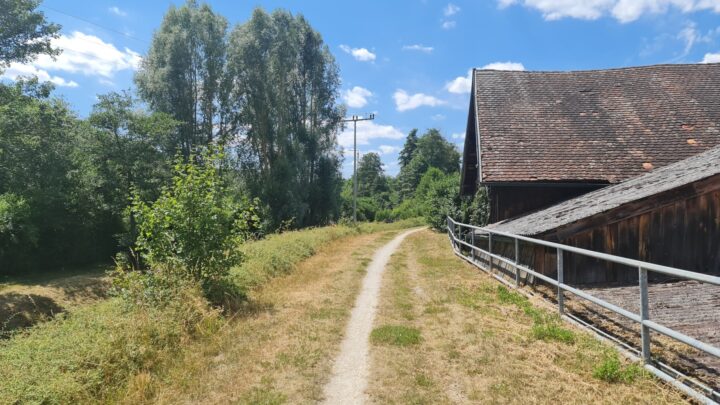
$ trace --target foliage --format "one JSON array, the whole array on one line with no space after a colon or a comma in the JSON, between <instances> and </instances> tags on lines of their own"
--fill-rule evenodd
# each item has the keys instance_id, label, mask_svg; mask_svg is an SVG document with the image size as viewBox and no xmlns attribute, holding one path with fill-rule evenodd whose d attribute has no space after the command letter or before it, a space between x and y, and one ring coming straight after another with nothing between
<instances>
[{"instance_id":1,"label":"foliage","mask_svg":"<svg viewBox=\"0 0 720 405\"><path fill-rule=\"evenodd\" d=\"M357 169L358 185L358 196L365 197L378 196L389 191L387 178L385 176L382 161L377 153L371 152L363 155L359 162Z\"/></svg>"},{"instance_id":2,"label":"foliage","mask_svg":"<svg viewBox=\"0 0 720 405\"><path fill-rule=\"evenodd\" d=\"M412 129L406 138L406 140L402 149L399 154L398 161L401 169L407 166L410 162L414 156L417 148L417 143L418 139L417 135L418 129Z\"/></svg>"},{"instance_id":3,"label":"foliage","mask_svg":"<svg viewBox=\"0 0 720 405\"><path fill-rule=\"evenodd\" d=\"M487 189L484 187L479 187L475 195L470 198L463 198L461 209L462 214L459 220L463 222L473 224L479 226L484 226L488 224L490 210Z\"/></svg>"},{"instance_id":4,"label":"foliage","mask_svg":"<svg viewBox=\"0 0 720 405\"><path fill-rule=\"evenodd\" d=\"M187 159L194 148L207 145L213 142L215 136L224 139L231 123L227 111L228 86L224 81L227 45L227 19L213 12L208 4L199 5L193 0L178 8L171 7L165 15L159 29L155 32L148 54L143 58L135 79L140 97L147 102L154 111L166 113L181 123L180 129L173 141L173 148L178 148Z\"/></svg>"},{"instance_id":5,"label":"foliage","mask_svg":"<svg viewBox=\"0 0 720 405\"><path fill-rule=\"evenodd\" d=\"M12 194L23 201L23 228L29 232L28 245L19 250L0 253L0 261L10 265L0 267L1 273L19 273L34 267L46 267L61 264L90 262L103 257L109 257L115 244L112 236L114 228L102 200L97 196L92 179L92 170L82 170L87 158L81 153L86 129L63 101L50 97L52 86L39 84L36 80L20 81L12 85L0 84L0 195ZM11 254L16 257L11 260L7 254Z\"/></svg>"},{"instance_id":6,"label":"foliage","mask_svg":"<svg viewBox=\"0 0 720 405\"><path fill-rule=\"evenodd\" d=\"M423 175L431 168L435 168L446 174L453 173L459 171L459 167L460 155L455 146L444 138L437 129L430 129L415 142L411 138L416 134L411 132L406 143L416 143L415 148L409 147L412 156L408 163L401 165L401 170L398 177L400 197L409 198L413 197ZM408 157L403 157L402 164Z\"/></svg>"},{"instance_id":7,"label":"foliage","mask_svg":"<svg viewBox=\"0 0 720 405\"><path fill-rule=\"evenodd\" d=\"M234 120L243 130L244 136L240 141L239 164L252 195L267 204L272 222L277 226L284 220L293 218L295 226L324 224L338 217L341 182L339 171L340 162L335 135L341 124L344 109L337 103L340 83L337 65L322 38L301 15L293 16L289 12L277 10L270 14L257 8L248 22L235 28L230 35L228 54L228 70Z\"/></svg>"},{"instance_id":8,"label":"foliage","mask_svg":"<svg viewBox=\"0 0 720 405\"><path fill-rule=\"evenodd\" d=\"M431 168L423 176L418 187L417 197L423 204L424 216L428 224L435 229L443 231L446 230L446 219L448 215L456 219L460 213L460 203L459 188L460 180L458 172L450 175L443 174L439 169Z\"/></svg>"},{"instance_id":9,"label":"foliage","mask_svg":"<svg viewBox=\"0 0 720 405\"><path fill-rule=\"evenodd\" d=\"M41 1L37 0L0 0L0 28L0 71L12 62L25 63L33 60L36 56L45 54L53 56L61 52L57 49L51 47L51 40L59 36L60 26L47 21L43 13L36 10Z\"/></svg>"},{"instance_id":10,"label":"foliage","mask_svg":"<svg viewBox=\"0 0 720 405\"><path fill-rule=\"evenodd\" d=\"M148 204L135 194L130 209L138 223L138 235L136 249L151 268L162 269L161 273L177 274L178 278L199 282L208 297L218 293L217 288L225 286L230 267L237 265L243 260L238 246L256 230L259 219L256 206L246 201L233 201L225 197L223 181L219 174L219 164L222 157L221 153L210 150L198 156L191 155L189 164L178 158L175 163L172 187L165 188L155 202Z\"/></svg>"},{"instance_id":11,"label":"foliage","mask_svg":"<svg viewBox=\"0 0 720 405\"><path fill-rule=\"evenodd\" d=\"M4 194L0 194L0 257L5 265L9 267L17 267L22 264L24 259L37 245L38 238L36 226L31 222L32 216L31 208L23 197L9 193Z\"/></svg>"}]
</instances>

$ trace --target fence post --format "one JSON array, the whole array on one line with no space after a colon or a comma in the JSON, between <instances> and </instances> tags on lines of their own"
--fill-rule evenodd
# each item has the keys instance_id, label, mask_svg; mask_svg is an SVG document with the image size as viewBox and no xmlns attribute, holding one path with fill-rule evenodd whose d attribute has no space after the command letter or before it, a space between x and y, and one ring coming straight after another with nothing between
<instances>
[{"instance_id":1,"label":"fence post","mask_svg":"<svg viewBox=\"0 0 720 405\"><path fill-rule=\"evenodd\" d=\"M558 283L557 298L559 311L560 315L564 315L564 297L563 290L560 285L564 283L563 264L563 251L561 248L557 248L557 279Z\"/></svg>"},{"instance_id":2,"label":"fence post","mask_svg":"<svg viewBox=\"0 0 720 405\"><path fill-rule=\"evenodd\" d=\"M475 232L472 228L471 230L471 246L472 244L471 253L471 257L474 264L475 261L475 239L474 234L475 236Z\"/></svg>"},{"instance_id":3,"label":"fence post","mask_svg":"<svg viewBox=\"0 0 720 405\"><path fill-rule=\"evenodd\" d=\"M490 255L493 253L492 250L492 233L488 233L488 251ZM489 256L489 271L492 272L493 268L493 260L492 256Z\"/></svg>"},{"instance_id":4,"label":"fence post","mask_svg":"<svg viewBox=\"0 0 720 405\"><path fill-rule=\"evenodd\" d=\"M648 289L648 281L647 270L639 266L640 305L640 316L642 322L649 320ZM651 361L651 352L650 329L643 323L641 323L641 337L642 357L645 364L649 364Z\"/></svg>"},{"instance_id":5,"label":"fence post","mask_svg":"<svg viewBox=\"0 0 720 405\"><path fill-rule=\"evenodd\" d=\"M518 268L519 260L519 242L517 238L514 239L515 255L515 262L514 260L515 266L515 284L517 288L519 285L520 280L520 276Z\"/></svg>"}]
</instances>

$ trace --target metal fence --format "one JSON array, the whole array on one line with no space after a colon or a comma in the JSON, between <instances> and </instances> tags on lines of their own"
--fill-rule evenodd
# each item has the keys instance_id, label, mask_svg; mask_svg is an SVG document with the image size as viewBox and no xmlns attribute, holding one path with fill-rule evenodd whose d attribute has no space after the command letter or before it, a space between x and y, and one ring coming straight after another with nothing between
<instances>
[{"instance_id":1,"label":"metal fence","mask_svg":"<svg viewBox=\"0 0 720 405\"><path fill-rule=\"evenodd\" d=\"M494 262L504 263L514 272L514 286L519 287L522 272L526 276L531 275L557 288L557 304L560 315L581 323L601 333L606 338L615 339L566 312L564 294L569 293L631 320L638 324L640 329L639 355L646 369L658 377L672 384L690 396L703 403L716 404L720 401L720 392L698 381L686 378L678 371L666 364L652 360L650 333L654 331L716 357L720 358L720 348L698 340L679 331L669 328L651 320L649 315L648 294L648 272L654 272L677 278L696 281L720 286L720 277L703 274L588 250L461 223L447 217L448 234L456 254L482 269L477 257L478 253L487 257L488 264L486 270L501 281L512 286L509 282L493 272ZM632 312L589 294L564 282L564 266L563 261L564 251L583 256L637 268L640 292L640 313ZM519 262L520 246L521 241L528 244L557 250L557 266L556 279L540 273ZM493 239L503 238L514 242L514 258L508 258L493 252ZM487 250L477 246L479 239L483 239ZM463 252L463 246L468 253Z\"/></svg>"}]
</instances>

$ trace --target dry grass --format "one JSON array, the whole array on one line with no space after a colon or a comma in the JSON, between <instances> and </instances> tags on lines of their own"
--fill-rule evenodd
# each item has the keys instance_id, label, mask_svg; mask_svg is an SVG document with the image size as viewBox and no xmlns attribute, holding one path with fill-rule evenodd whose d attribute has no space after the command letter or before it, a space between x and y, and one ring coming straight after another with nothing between
<instances>
[{"instance_id":1,"label":"dry grass","mask_svg":"<svg viewBox=\"0 0 720 405\"><path fill-rule=\"evenodd\" d=\"M76 271L60 272L35 276L30 278L6 278L0 284L0 337L6 336L19 329L28 327L50 319L59 313L67 311L88 304L96 302L107 297L110 281L106 274L108 265L101 265Z\"/></svg>"},{"instance_id":2,"label":"dry grass","mask_svg":"<svg viewBox=\"0 0 720 405\"><path fill-rule=\"evenodd\" d=\"M621 380L630 382L607 382L595 376L612 371L601 367L614 351L581 331L556 321L540 301L527 303L525 298L498 288L498 282L454 256L445 235L424 231L409 237L401 249L394 257L386 274L376 326L397 325L419 329L422 339L419 344L405 346L373 345L369 395L375 403L675 403L686 401L679 394L644 373ZM628 365L611 364L622 372Z\"/></svg>"},{"instance_id":3,"label":"dry grass","mask_svg":"<svg viewBox=\"0 0 720 405\"><path fill-rule=\"evenodd\" d=\"M275 278L261 288L251 293L249 306L224 327L214 338L186 348L185 355L173 364L158 378L140 374L131 383L127 395L127 402L190 403L254 403L263 404L315 402L321 399L323 386L329 377L332 364L366 267L375 250L398 232L392 231L348 237L327 244L314 255L301 263L288 275Z\"/></svg>"}]
</instances>

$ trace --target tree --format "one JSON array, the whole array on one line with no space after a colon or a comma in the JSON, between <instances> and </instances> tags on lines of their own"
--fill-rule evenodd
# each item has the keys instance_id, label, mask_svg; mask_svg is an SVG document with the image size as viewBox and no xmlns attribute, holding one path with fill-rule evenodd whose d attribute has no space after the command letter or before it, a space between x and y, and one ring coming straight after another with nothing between
<instances>
[{"instance_id":1,"label":"tree","mask_svg":"<svg viewBox=\"0 0 720 405\"><path fill-rule=\"evenodd\" d=\"M363 197L372 197L377 196L388 191L388 183L384 173L380 156L376 153L371 152L363 155L359 162L357 170L358 184L358 196Z\"/></svg>"},{"instance_id":2,"label":"tree","mask_svg":"<svg viewBox=\"0 0 720 405\"><path fill-rule=\"evenodd\" d=\"M170 180L170 161L175 152L168 146L168 140L174 134L179 123L164 113L148 113L136 107L136 102L128 91L119 93L114 92L99 96L87 121L94 128L82 143L88 171L94 170L96 174L96 189L114 220L118 223L127 221L127 229L122 229L119 224L115 231L127 235L120 242L122 248L129 247L136 234L135 217L126 215L126 209L133 191L146 200L153 200L158 197L160 189Z\"/></svg>"},{"instance_id":3,"label":"tree","mask_svg":"<svg viewBox=\"0 0 720 405\"><path fill-rule=\"evenodd\" d=\"M460 178L457 172L446 174L436 168L431 168L423 175L419 185L416 197L422 205L426 222L435 229L443 231L447 229L446 224L446 219L448 215L454 218L461 218L461 213L462 203L459 191Z\"/></svg>"},{"instance_id":4,"label":"tree","mask_svg":"<svg viewBox=\"0 0 720 405\"><path fill-rule=\"evenodd\" d=\"M454 145L446 140L437 129L430 129L421 137L417 140L415 150L409 163L402 167L398 178L400 193L403 198L409 198L413 196L422 176L427 172L429 168L436 168L446 174L450 174L459 170L460 155Z\"/></svg>"},{"instance_id":5,"label":"tree","mask_svg":"<svg viewBox=\"0 0 720 405\"><path fill-rule=\"evenodd\" d=\"M3 272L19 272L35 267L88 262L111 256L114 245L112 233L102 231L107 224L102 205L97 196L91 170L81 170L86 159L80 146L85 128L62 100L50 97L52 86L32 81L19 81L12 85L0 85L0 194L4 207L5 224L0 239L8 238L15 241L25 240L29 243L6 249L0 259Z\"/></svg>"},{"instance_id":6,"label":"tree","mask_svg":"<svg viewBox=\"0 0 720 405\"><path fill-rule=\"evenodd\" d=\"M37 55L44 54L54 56L61 52L51 47L51 40L59 36L60 25L47 22L43 13L36 10L41 1L35 0L0 0L0 50L0 70L13 62L25 63L34 59Z\"/></svg>"},{"instance_id":7,"label":"tree","mask_svg":"<svg viewBox=\"0 0 720 405\"><path fill-rule=\"evenodd\" d=\"M165 16L159 29L154 35L150 49L135 77L140 97L147 102L153 110L170 114L176 120L182 123L174 146L180 149L186 159L194 148L212 143L217 135L222 141L228 134L227 98L226 85L223 80L226 63L226 50L227 22L225 18L214 13L208 4L198 5L194 0L190 0L180 8L171 7Z\"/></svg>"},{"instance_id":8,"label":"tree","mask_svg":"<svg viewBox=\"0 0 720 405\"><path fill-rule=\"evenodd\" d=\"M272 222L276 225L291 219L296 226L321 224L332 218L340 193L339 159L337 148L336 134L345 111L337 102L340 84L337 65L321 37L302 16L279 10L269 14L258 7L248 22L235 28L231 34L228 55L229 80L232 85L232 101L233 123L242 130L244 137L240 140L241 168L252 194L267 203ZM314 204L319 197L333 201L330 205Z\"/></svg>"},{"instance_id":9,"label":"tree","mask_svg":"<svg viewBox=\"0 0 720 405\"><path fill-rule=\"evenodd\" d=\"M402 149L399 154L399 164L401 169L407 166L410 162L414 156L417 148L417 142L418 140L417 135L418 129L412 129L408 135L406 139L405 143Z\"/></svg>"}]
</instances>

